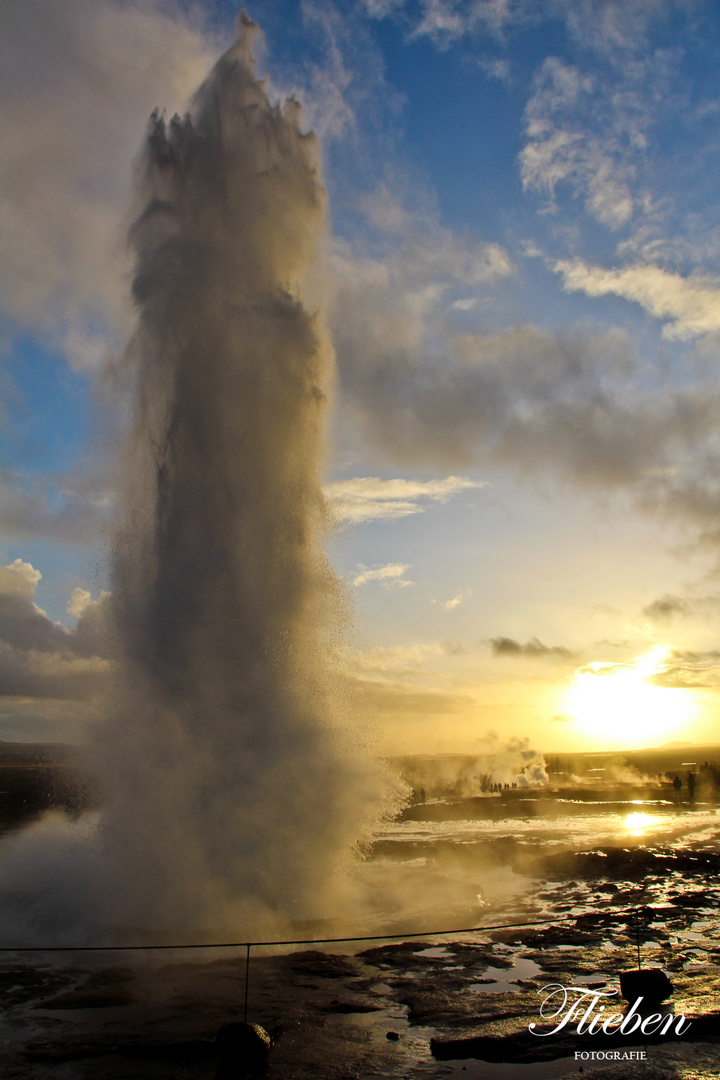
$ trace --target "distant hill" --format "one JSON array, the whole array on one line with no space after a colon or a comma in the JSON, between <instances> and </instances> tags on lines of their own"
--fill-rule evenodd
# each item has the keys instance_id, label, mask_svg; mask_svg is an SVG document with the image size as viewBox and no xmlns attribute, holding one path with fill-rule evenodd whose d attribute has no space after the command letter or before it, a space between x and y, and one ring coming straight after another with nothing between
<instances>
[{"instance_id":1,"label":"distant hill","mask_svg":"<svg viewBox=\"0 0 720 1080\"><path fill-rule=\"evenodd\" d=\"M77 760L81 749L75 745L59 743L35 743L7 742L0 739L0 765L41 764L63 764Z\"/></svg>"}]
</instances>

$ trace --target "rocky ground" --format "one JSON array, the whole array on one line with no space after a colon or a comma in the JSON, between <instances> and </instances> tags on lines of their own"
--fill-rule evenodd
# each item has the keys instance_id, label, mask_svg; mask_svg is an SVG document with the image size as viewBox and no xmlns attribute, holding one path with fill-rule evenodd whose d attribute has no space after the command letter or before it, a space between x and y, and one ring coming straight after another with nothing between
<instances>
[{"instance_id":1,"label":"rocky ground","mask_svg":"<svg viewBox=\"0 0 720 1080\"><path fill-rule=\"evenodd\" d=\"M693 1027L680 1040L647 1045L647 1062L594 1065L575 1061L574 1051L604 1048L590 1036L532 1038L527 1024L538 1021L542 987L550 983L581 986L617 985L617 971L631 966L634 919L620 916L613 892L597 889L595 911L589 912L587 889L578 882L564 884L566 903L581 902L585 912L560 924L466 936L461 940L427 939L376 944L353 955L314 950L251 958L248 1019L263 1025L273 1037L268 1080L320 1080L446 1077L491 1080L514 1077L538 1080L574 1073L649 1080L695 1080L717 1076L720 1066L717 964L720 959L720 931L696 897L693 915L699 947L676 944L687 932L687 907L669 904L664 910L653 909L642 932L644 964L665 967L674 983L674 1011L695 1018ZM3 1012L0 1035L6 1080L182 1080L215 1078L217 1066L213 1038L220 1025L243 1017L245 962L244 951L215 959L152 961L128 952L119 966L90 953L60 962L9 956L0 970ZM554 890L558 885L546 884L537 894Z\"/></svg>"},{"instance_id":2,"label":"rocky ground","mask_svg":"<svg viewBox=\"0 0 720 1080\"><path fill-rule=\"evenodd\" d=\"M267 1080L420 1080L431 1077L456 1077L460 1080L545 1080L571 1074L617 1080L702 1080L720 1075L720 924L720 859L717 827L708 825L687 835L680 830L661 841L629 836L583 850L548 842L541 858L537 842L512 860L520 891L484 911L484 922L559 920L538 926L433 937L251 956L248 1019L263 1025L273 1036ZM239 952L0 954L0 1075L10 1080L214 1080L219 1076L214 1037L221 1025L243 1018L246 955ZM645 1062L576 1061L574 1053L606 1048L595 1036L564 1034L541 1039L531 1035L527 1025L538 1022L544 986L618 987L618 972L637 966L635 912L639 910L642 966L664 968L675 986L669 1006L693 1020L688 1033L675 1041L647 1042ZM419 874L449 875L458 859L484 866L483 876L496 872L471 844L429 845L418 852L404 839L404 855L422 855ZM377 856L390 857L380 843Z\"/></svg>"}]
</instances>

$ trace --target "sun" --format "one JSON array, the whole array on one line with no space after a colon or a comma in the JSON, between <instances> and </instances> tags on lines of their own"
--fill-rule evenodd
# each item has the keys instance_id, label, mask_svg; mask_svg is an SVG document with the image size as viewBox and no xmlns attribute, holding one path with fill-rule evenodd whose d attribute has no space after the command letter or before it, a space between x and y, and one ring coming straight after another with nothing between
<instances>
[{"instance_id":1,"label":"sun","mask_svg":"<svg viewBox=\"0 0 720 1080\"><path fill-rule=\"evenodd\" d=\"M686 690L655 685L649 679L664 670L664 662L670 651L667 646L657 645L650 652L629 663L594 662L575 672L565 698L565 710L586 734L615 745L640 748L681 732L691 718L694 708L692 698Z\"/></svg>"}]
</instances>

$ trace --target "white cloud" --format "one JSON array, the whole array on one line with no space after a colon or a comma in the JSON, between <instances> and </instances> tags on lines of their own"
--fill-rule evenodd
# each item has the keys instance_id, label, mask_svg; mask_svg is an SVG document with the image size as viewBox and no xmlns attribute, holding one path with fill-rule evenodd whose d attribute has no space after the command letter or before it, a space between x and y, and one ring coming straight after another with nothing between
<instances>
[{"instance_id":1,"label":"white cloud","mask_svg":"<svg viewBox=\"0 0 720 1080\"><path fill-rule=\"evenodd\" d=\"M14 595L28 598L34 595L36 587L42 576L39 570L34 569L31 564L17 558L10 564L0 568L0 594L9 595Z\"/></svg>"},{"instance_id":2,"label":"white cloud","mask_svg":"<svg viewBox=\"0 0 720 1080\"><path fill-rule=\"evenodd\" d=\"M424 512L426 503L443 503L461 491L485 486L485 482L478 482L455 476L450 476L442 480L415 481L398 478L385 480L375 477L355 478L331 483L325 486L325 493L336 515L341 519L356 523L378 519L393 519Z\"/></svg>"},{"instance_id":3,"label":"white cloud","mask_svg":"<svg viewBox=\"0 0 720 1080\"><path fill-rule=\"evenodd\" d=\"M438 45L448 44L453 40L463 35L466 30L466 21L457 9L457 5L450 0L424 0L422 7L422 19L413 32L414 37L428 36Z\"/></svg>"},{"instance_id":4,"label":"white cloud","mask_svg":"<svg viewBox=\"0 0 720 1080\"><path fill-rule=\"evenodd\" d=\"M91 602L91 593L77 586L72 592L67 605L67 612L75 618L79 618Z\"/></svg>"},{"instance_id":5,"label":"white cloud","mask_svg":"<svg viewBox=\"0 0 720 1080\"><path fill-rule=\"evenodd\" d=\"M405 573L409 568L409 564L387 564L383 566L370 569L361 564L357 567L361 571L353 580L353 585L358 587L373 581L379 581L403 587L411 586L415 583L405 578Z\"/></svg>"},{"instance_id":6,"label":"white cloud","mask_svg":"<svg viewBox=\"0 0 720 1080\"><path fill-rule=\"evenodd\" d=\"M591 296L615 295L638 303L653 316L667 321L664 331L665 337L688 338L720 330L720 278L697 274L686 278L656 266L638 265L617 269L608 269L590 266L579 259L558 261L553 268L562 275L565 289L569 291L582 291Z\"/></svg>"},{"instance_id":7,"label":"white cloud","mask_svg":"<svg viewBox=\"0 0 720 1080\"><path fill-rule=\"evenodd\" d=\"M464 594L461 590L455 597L447 601L439 601L434 599L431 601L433 605L437 605L447 611L453 610L462 604L464 599ZM467 595L471 594L469 589Z\"/></svg>"},{"instance_id":8,"label":"white cloud","mask_svg":"<svg viewBox=\"0 0 720 1080\"><path fill-rule=\"evenodd\" d=\"M483 58L478 62L481 68L489 78L494 78L509 86L512 81L510 60L498 58Z\"/></svg>"}]
</instances>

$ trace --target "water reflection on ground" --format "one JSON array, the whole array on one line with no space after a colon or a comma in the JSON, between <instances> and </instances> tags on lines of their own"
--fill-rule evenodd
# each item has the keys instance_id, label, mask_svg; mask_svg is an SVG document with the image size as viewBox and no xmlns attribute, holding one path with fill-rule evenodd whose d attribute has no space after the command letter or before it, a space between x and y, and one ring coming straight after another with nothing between
<instances>
[{"instance_id":1,"label":"water reflection on ground","mask_svg":"<svg viewBox=\"0 0 720 1080\"><path fill-rule=\"evenodd\" d=\"M636 966L639 945L643 966L665 969L675 987L670 1006L679 1014L706 1016L717 1010L720 951L720 815L711 803L677 806L665 800L544 797L428 803L381 830L371 855L358 867L356 884L368 904L361 925L349 918L336 920L329 933L405 933L551 920L540 925L377 943L338 945L254 956L251 969L250 1018L265 1025L276 1037L268 1080L328 1080L335 1077L420 1079L442 1075L470 1080L542 1080L577 1072L577 1061L559 1047L527 1047L523 1041L547 985L618 989L618 972ZM172 1080L215 1077L213 1034L222 1023L239 1018L244 988L244 956L220 951L200 958L176 953L154 962L73 956L67 960L8 956L0 977L4 1009L0 1038L9 1080ZM703 1080L717 1074L718 1044L705 1034L700 1040L652 1047L651 1067L666 1080ZM451 1041L478 1035L495 1040L501 1060L434 1060L430 1040ZM598 1073L612 1080L650 1076L647 1063L618 1071L605 1064Z\"/></svg>"}]
</instances>

